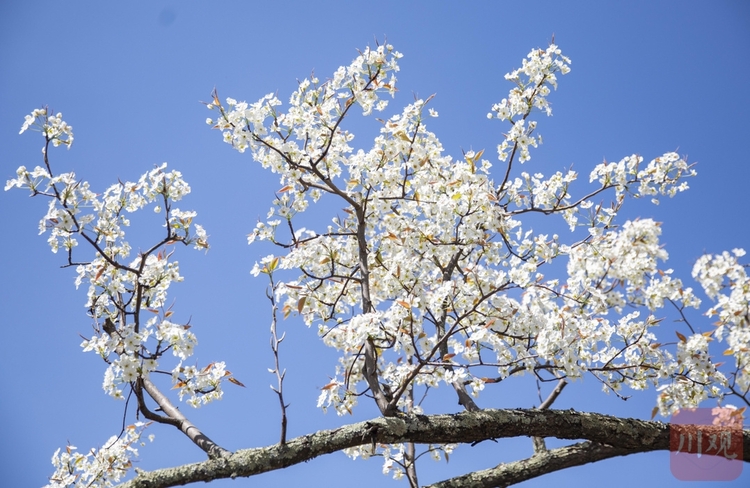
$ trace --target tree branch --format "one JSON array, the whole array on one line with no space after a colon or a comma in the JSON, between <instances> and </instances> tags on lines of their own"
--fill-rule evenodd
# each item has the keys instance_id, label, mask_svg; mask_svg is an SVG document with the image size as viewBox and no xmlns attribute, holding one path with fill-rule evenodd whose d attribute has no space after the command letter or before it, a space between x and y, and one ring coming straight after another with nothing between
<instances>
[{"instance_id":1,"label":"tree branch","mask_svg":"<svg viewBox=\"0 0 750 488\"><path fill-rule=\"evenodd\" d=\"M537 408L541 410L549 409L567 384L566 379L560 379L555 388L546 399ZM545 441L543 437L533 436L532 440L535 454L542 452L547 450Z\"/></svg>"},{"instance_id":2,"label":"tree branch","mask_svg":"<svg viewBox=\"0 0 750 488\"><path fill-rule=\"evenodd\" d=\"M486 488L505 487L549 473L567 468L642 451L599 444L588 441L539 453L527 459L506 464L501 464L494 468L474 472L430 485L426 488Z\"/></svg>"},{"instance_id":3,"label":"tree branch","mask_svg":"<svg viewBox=\"0 0 750 488\"><path fill-rule=\"evenodd\" d=\"M145 404L139 396L139 409L147 419L162 423L169 423L180 429L189 438L208 455L210 459L224 457L232 454L214 442L204 434L182 414L178 408L174 406L171 402L148 378L140 378L139 381L144 389L159 406L169 419L165 422L165 418L155 414L146 408Z\"/></svg>"},{"instance_id":4,"label":"tree branch","mask_svg":"<svg viewBox=\"0 0 750 488\"><path fill-rule=\"evenodd\" d=\"M577 447L580 453L555 450L537 456L549 456L549 460L563 459L552 463L556 469L580 455L579 464L597 460L598 451L610 456L670 449L669 425L660 422L626 419L601 414L554 410L489 410L440 415L404 415L397 417L382 417L330 430L321 431L289 440L284 446L278 444L262 448L240 450L227 457L150 472L140 472L136 478L119 486L123 488L162 488L224 478L246 477L287 467L347 448L375 443L390 444L404 442L412 442L424 444L469 443L492 439L523 436L555 437L565 439L584 439L609 446L587 447L584 443ZM750 463L750 430L743 430L743 460ZM534 458L518 463L527 463L523 469L538 476L542 474L542 468L534 467L537 462Z\"/></svg>"},{"instance_id":5,"label":"tree branch","mask_svg":"<svg viewBox=\"0 0 750 488\"><path fill-rule=\"evenodd\" d=\"M284 401L283 390L283 383L287 369L281 370L279 356L279 347L285 337L285 333L279 338L277 334L277 306L275 298L276 287L272 273L269 273L270 283L270 292L267 292L267 296L271 303L272 309L271 336L270 342L272 351L274 356L274 368L273 372L277 378L277 387L270 386L278 397L280 403L281 415L280 444L285 444L287 431L287 415L286 410L288 406Z\"/></svg>"}]
</instances>

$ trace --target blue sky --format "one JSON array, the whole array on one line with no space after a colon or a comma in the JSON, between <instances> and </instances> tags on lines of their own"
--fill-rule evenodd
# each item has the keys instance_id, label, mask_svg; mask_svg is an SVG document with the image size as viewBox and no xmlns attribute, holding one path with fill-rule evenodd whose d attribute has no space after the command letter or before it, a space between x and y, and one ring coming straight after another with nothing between
<instances>
[{"instance_id":1,"label":"blue sky","mask_svg":"<svg viewBox=\"0 0 750 488\"><path fill-rule=\"evenodd\" d=\"M648 160L673 149L699 164L689 192L656 206L634 201L626 217L651 217L664 223L662 238L677 274L688 279L693 262L704 253L750 246L747 188L750 175L747 152L750 64L750 2L718 1L582 2L311 2L291 1L269 2L1 2L0 9L0 177L11 178L17 165L41 165L39 134L17 135L26 113L45 104L63 115L76 131L74 148L50 153L57 171L72 170L101 190L117 180L133 180L163 160L182 172L194 191L181 207L195 209L211 237L211 252L178 252L185 281L169 292L182 319L190 319L199 341L196 357L202 364L221 359L248 388L227 387L223 401L186 414L210 436L230 450L276 443L279 412L266 369L273 364L268 342L269 313L262 279L253 279L248 271L267 249L246 245L246 235L266 212L279 181L233 150L203 123L209 113L201 103L215 86L221 96L253 101L276 90L283 100L312 70L323 79L355 56L357 50L385 38L404 54L393 112L417 96L437 95L432 105L441 115L429 124L450 154L486 148L489 155L500 140L500 124L485 117L492 104L505 97L510 86L503 78L533 47L545 47L552 38L573 61L571 73L560 80L560 89L550 96L555 116L538 120L545 143L533 153L527 170L548 173L571 166L585 176L596 163L638 153ZM64 256L50 254L45 238L37 236L37 223L47 204L16 191L0 195L0 213L6 236L0 242L4 280L1 297L4 378L0 406L4 437L0 466L6 486L43 486L52 470L49 458L68 441L83 450L102 444L122 423L123 406L101 391L103 363L93 355L80 353L78 334L90 335L83 290L73 288L74 270L60 268ZM288 369L290 437L376 415L369 406L350 419L315 409L317 394L333 372L335 358L301 322L291 319L282 324L289 338L282 348L282 362ZM683 486L670 475L666 452L610 460L549 475L521 486ZM406 486L381 475L379 460L353 462L338 453L283 471L248 480L218 482L211 486ZM421 482L429 482L530 454L530 440L518 439L459 449L448 463L421 462ZM655 398L653 390L635 394L627 403L601 393L598 383L586 381L568 387L555 406L648 419ZM143 448L138 468L152 469L202 460L204 455L173 429L157 426L155 444ZM479 404L485 407L530 407L538 403L534 381L521 379ZM368 149L378 124L368 119L354 121L355 147ZM747 468L741 479L721 486L750 486ZM696 313L692 320L706 330L711 326ZM455 410L452 398L444 411Z\"/></svg>"}]
</instances>

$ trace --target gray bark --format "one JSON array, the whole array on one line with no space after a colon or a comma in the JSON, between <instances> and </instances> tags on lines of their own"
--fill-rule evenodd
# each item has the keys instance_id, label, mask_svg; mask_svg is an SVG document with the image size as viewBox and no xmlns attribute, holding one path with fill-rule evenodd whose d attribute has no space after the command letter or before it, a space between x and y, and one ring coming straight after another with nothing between
<instances>
[{"instance_id":1,"label":"gray bark","mask_svg":"<svg viewBox=\"0 0 750 488\"><path fill-rule=\"evenodd\" d=\"M410 442L425 444L458 443L473 443L485 440L523 436L554 437L562 439L585 439L589 441L537 454L526 460L507 464L433 485L438 487L461 486L505 486L561 469L620 455L669 449L669 424L566 410L488 410L442 415L402 415L395 417L383 417L290 439L287 444L240 450L227 457L149 472L140 472L136 478L121 485L122 488L163 488L201 481L205 482L223 478L247 477L274 470L281 469L350 447L375 443L391 443ZM750 430L743 430L743 460L750 463Z\"/></svg>"}]
</instances>

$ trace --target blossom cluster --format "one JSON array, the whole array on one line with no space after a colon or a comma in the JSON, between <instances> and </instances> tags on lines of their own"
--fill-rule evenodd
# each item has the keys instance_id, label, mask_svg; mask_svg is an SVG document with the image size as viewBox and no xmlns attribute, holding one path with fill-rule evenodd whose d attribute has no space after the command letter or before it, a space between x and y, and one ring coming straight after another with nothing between
<instances>
[{"instance_id":1,"label":"blossom cluster","mask_svg":"<svg viewBox=\"0 0 750 488\"><path fill-rule=\"evenodd\" d=\"M54 114L46 107L33 110L31 114L25 116L25 120L19 133L20 134L31 128L42 132L47 143L52 143L55 148L61 144L65 145L70 149L74 139L72 127L65 122L62 118L62 113ZM46 153L46 145L43 149Z\"/></svg>"},{"instance_id":2,"label":"blossom cluster","mask_svg":"<svg viewBox=\"0 0 750 488\"><path fill-rule=\"evenodd\" d=\"M618 214L627 197L673 196L689 188L685 180L697 173L685 159L671 151L644 164L641 156L630 155L615 163L602 162L592 170L588 182L596 186L587 194L574 199L570 187L579 175L575 171L511 175L513 161L526 162L541 139L536 132L537 122L528 118L534 110L552 114L548 97L572 63L555 44L545 50L532 50L520 68L505 75L515 85L507 97L493 106L488 117L512 124L498 148L499 159L508 165L503 181L495 183L482 151L470 151L461 160L445 155L437 136L427 129L425 121L438 113L427 105L433 100L417 100L384 121L370 149L354 149L344 122L352 105L359 104L364 115L386 108L378 93L392 94L400 55L389 45L366 51L324 83L316 78L301 81L284 112L280 99L270 94L251 104L227 98L224 106L216 95L208 108L218 112L218 118L208 120L238 152L249 148L256 162L280 175L280 188L265 221L258 222L247 241L268 240L286 249L281 255L269 255L253 268L253 274L299 270L301 275L280 281L275 289L286 316L295 312L318 331L325 344L341 352L335 377L322 389L317 406L350 414L365 390L375 390L365 351L371 343L376 349L376 377L385 398L405 411L416 411L406 392L445 384L476 396L488 385L527 371L571 380L591 373L607 390L659 388L659 405L663 414L724 394L726 382L707 349L712 338L727 339L738 359L737 380L747 381L748 362L739 352L747 327L731 329L730 320L746 322L740 266L703 258L700 262L715 275L697 273L711 290L724 285L715 281L731 270L730 294L719 295L715 311L726 324L711 336L695 332L670 349L658 341L657 332L666 303L682 309L700 307L700 298L663 264L669 258L660 241L661 224L649 218L618 223ZM308 219L301 228L299 215L324 194L336 196L345 208L327 227ZM535 213L563 215L572 232L570 239L538 233L524 224L524 214ZM565 277L547 278L550 263L560 258L568 262ZM593 197L609 190L614 194L610 205L594 203Z\"/></svg>"},{"instance_id":3,"label":"blossom cluster","mask_svg":"<svg viewBox=\"0 0 750 488\"><path fill-rule=\"evenodd\" d=\"M615 186L618 195L630 190L638 197L664 195L672 197L679 192L689 189L687 182L681 180L686 177L695 176L696 172L689 164L676 153L671 152L653 160L644 168L640 169L643 158L636 155L627 156L617 163L600 163L591 173L590 178L591 182L598 180L604 186ZM634 182L639 184L637 190L631 188ZM654 197L652 201L658 204L658 199Z\"/></svg>"},{"instance_id":4,"label":"blossom cluster","mask_svg":"<svg viewBox=\"0 0 750 488\"><path fill-rule=\"evenodd\" d=\"M545 112L549 116L553 113L547 98L551 91L550 88L557 89L557 73L566 74L570 72L570 59L562 54L558 46L552 44L545 50L538 49L532 50L519 68L505 75L505 79L514 82L517 86L509 92L509 96L493 106L487 117L510 122L512 126L502 143L498 145L498 160L507 161L510 154L520 151L519 162L523 163L531 159L529 147L535 147L543 141L540 135L533 135L537 125L536 121L526 121L533 107Z\"/></svg>"},{"instance_id":5,"label":"blossom cluster","mask_svg":"<svg viewBox=\"0 0 750 488\"><path fill-rule=\"evenodd\" d=\"M208 119L209 124L222 131L224 139L240 152L250 149L253 158L265 168L281 175L282 189L271 214L286 219L307 208L309 196L316 202L324 189L318 186L316 180L329 180L342 176L342 166L351 150L348 144L354 136L339 127L336 121L346 115L353 105L360 106L364 114L384 110L389 102L381 98L382 93L394 95L400 54L388 44L373 50L367 49L348 66L339 68L331 79L324 83L314 77L302 81L290 98L288 113L278 113L277 108L282 102L272 93L251 104L227 98L225 108L216 95L207 108L220 111L217 120Z\"/></svg>"},{"instance_id":6,"label":"blossom cluster","mask_svg":"<svg viewBox=\"0 0 750 488\"><path fill-rule=\"evenodd\" d=\"M406 445L402 443L392 445L363 445L344 449L343 452L354 461L358 458L366 460L373 456L379 456L383 458L382 474L386 475L391 475L394 480L400 480L404 477L407 463L414 462L406 459ZM427 450L434 461L440 461L444 456L447 461L458 444L445 444L443 445L429 445Z\"/></svg>"},{"instance_id":7,"label":"blossom cluster","mask_svg":"<svg viewBox=\"0 0 750 488\"><path fill-rule=\"evenodd\" d=\"M173 205L191 192L180 171L168 170L166 162L157 166L134 182L119 182L96 194L87 182L78 180L73 172L53 174L46 149L48 144L70 146L73 140L72 127L43 107L26 116L21 132L37 126L45 137L44 165L30 170L23 166L17 169L15 178L6 183L5 189L25 188L34 196L41 195L49 198L47 213L39 222L40 234L49 232L48 242L53 253L63 249L67 255L68 265L77 267L76 287L87 285L86 306L94 323L94 335L81 343L84 352L93 351L107 363L103 384L104 391L114 398L125 399L123 388L132 388L139 379L146 379L158 369L160 361L169 350L177 360L171 371L173 385L190 406L196 407L221 398L223 379L234 381L223 362L214 362L201 369L185 363L193 354L197 341L189 326L171 322L173 311L166 308L168 290L172 283L183 281L178 264L169 248L178 243L208 250L207 234L202 225L193 222L197 212L181 210ZM109 447L90 459L69 449L53 459L58 472L53 479L60 486L110 486L110 480L117 481L129 464L128 458L134 438L131 429L119 440L108 443ZM154 243L131 258L131 246L126 238L126 231L130 224L129 215L150 206L162 216L165 230ZM73 261L73 251L81 241L94 249L94 257L88 262Z\"/></svg>"},{"instance_id":8,"label":"blossom cluster","mask_svg":"<svg viewBox=\"0 0 750 488\"><path fill-rule=\"evenodd\" d=\"M50 477L50 483L44 488L61 488L112 487L122 480L132 465L132 459L138 456L138 449L134 446L141 442L142 431L149 425L139 422L127 427L120 436L112 436L101 449L91 449L89 453L85 454L78 452L75 446L68 445L64 450L58 449L52 457L52 463L57 471ZM153 441L153 435L149 435L149 440Z\"/></svg>"},{"instance_id":9,"label":"blossom cluster","mask_svg":"<svg viewBox=\"0 0 750 488\"><path fill-rule=\"evenodd\" d=\"M466 409L485 390L511 376L529 373L548 379L596 378L606 391L657 389L657 409L664 415L729 393L745 395L750 387L750 285L742 250L699 258L692 273L714 305L706 313L719 319L711 331L677 332L678 341L670 343L660 325L667 305L674 306L685 322L684 309L702 306L697 294L665 265L669 257L660 240L662 224L648 217L621 222L620 213L627 198L673 196L688 189L685 179L697 174L686 159L670 151L645 163L638 154L599 164L589 173L589 193L572 196L578 172L514 172L514 163L525 163L542 140L530 115L536 110L551 115L549 96L572 63L556 45L531 51L520 67L505 76L515 86L487 115L512 125L496 149L505 169L497 182L483 151L468 151L459 158L450 157L425 121L437 115L432 98L416 101L389 115L387 97L394 97L401 54L388 44L361 51L354 61L323 81L313 76L300 82L286 105L272 93L252 103L214 96L206 106L217 114L205 121L239 152L248 151L261 166L279 175L279 189L265 220L257 223L247 240L274 242L283 252L264 257L250 272L284 276L274 280L275 303L282 304L284 317L297 313L308 326L315 327L323 343L341 353L331 379L321 390L317 406L348 415L365 394L372 396L385 416L397 411L420 414L423 408L412 399L442 385L455 390ZM180 397L195 407L221 397L221 381L231 375L220 361L201 369L185 364L198 342L188 327L171 321L172 310L164 310L169 284L183 279L168 246L179 243L207 249L206 231L193 221L197 214L171 206L191 191L181 174L160 165L134 182L114 184L99 196L70 172L53 176L45 155L45 167L21 168L7 185L50 197L49 210L40 223L40 232L50 231L50 247L71 252L82 238L97 251L89 263L77 263L77 285L88 284L87 306L97 323L95 336L82 343L84 351L94 351L108 362L103 388L112 396L123 397L122 386L149 375L168 350L177 359L171 377ZM125 235L129 214L150 205L164 217L165 234L158 243L132 259ZM403 445L358 447L347 451L353 457L383 456L385 472L401 478L411 462ZM38 126L49 143L71 145L72 129L59 118L40 108L27 117L22 130ZM371 147L355 149L346 122L355 107L365 116L385 112ZM571 231L568 235L541 233L531 228L532 215L562 215ZM303 214L325 194L342 209L322 225L317 217ZM726 355L735 358L735 370L725 375L711 353L711 341L727 342ZM80 461L70 452L57 457L59 466ZM437 457L454 446L431 446L428 450ZM594 203L609 192L611 202Z\"/></svg>"},{"instance_id":10,"label":"blossom cluster","mask_svg":"<svg viewBox=\"0 0 750 488\"><path fill-rule=\"evenodd\" d=\"M745 392L750 390L750 333L750 278L747 272L748 265L744 265L738 260L746 255L745 249L734 249L731 253L726 251L718 255L705 255L698 259L693 268L693 276L701 285L707 296L716 302L705 314L709 317L718 316L713 335L716 339L726 341L728 346L723 355L734 356L737 371L733 374L737 390Z\"/></svg>"},{"instance_id":11,"label":"blossom cluster","mask_svg":"<svg viewBox=\"0 0 750 488\"><path fill-rule=\"evenodd\" d=\"M16 170L16 178L8 181L4 189L26 188L34 195L49 196L48 211L39 224L40 233L50 232L48 241L53 252L63 249L70 255L82 238L94 247L95 255L90 262L77 264L76 286L88 284L86 307L97 322L96 335L82 342L83 351L94 351L108 362L103 385L104 390L113 397L123 398L122 386L127 385L157 368L157 361L168 349L181 360L173 369L174 382L181 384L181 397L188 394L194 406L222 396L218 386L208 387L203 378L225 375L225 370L215 365L204 375L184 375L183 361L192 355L197 339L185 326L177 325L157 316L144 321L141 312L157 313L166 303L168 289L172 283L182 281L178 262L170 259L172 254L166 250L167 246L177 243L192 245L197 249L208 249L207 235L202 225L193 223L195 211L183 211L171 205L190 193L190 188L178 170L168 171L166 162L144 174L135 182L118 182L99 194L91 190L88 182L78 180L73 172L53 175L45 156L45 165L29 170L23 165ZM155 212L164 214L166 232L157 244L129 261L131 246L126 239L126 229L131 224L128 215L152 204ZM49 115L46 109L37 109L27 116L21 132L32 126L40 126L47 140L58 141L65 134L68 146L74 137L70 126L58 116ZM113 324L109 330L101 322ZM154 345L147 344L148 339L154 339Z\"/></svg>"}]
</instances>

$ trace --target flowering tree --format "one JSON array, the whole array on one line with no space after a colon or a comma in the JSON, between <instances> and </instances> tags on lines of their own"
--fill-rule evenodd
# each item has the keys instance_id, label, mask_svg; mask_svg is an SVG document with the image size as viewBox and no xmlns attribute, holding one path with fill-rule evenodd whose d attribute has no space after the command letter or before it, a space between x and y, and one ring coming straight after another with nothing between
<instances>
[{"instance_id":1,"label":"flowering tree","mask_svg":"<svg viewBox=\"0 0 750 488\"><path fill-rule=\"evenodd\" d=\"M135 401L145 420L177 427L209 456L206 462L151 472L140 472L123 486L160 487L261 473L341 450L353 458L383 457L383 472L419 487L416 460L426 452L438 459L465 443L514 436L532 436L535 456L440 482L432 486L504 486L568 467L621 455L669 448L668 429L663 423L549 409L567 383L587 377L599 381L605 391L657 389L654 417L730 396L750 406L750 285L741 249L699 258L692 273L712 303L704 314L719 317L712 325L689 324L683 310L702 307L699 297L664 265L668 255L659 242L660 224L648 218L621 222L618 215L629 198L673 196L689 188L684 180L696 174L689 163L672 151L646 163L637 154L596 166L589 176L590 191L575 197L569 191L578 174L571 170L547 176L520 170L541 141L534 114L552 114L548 97L571 64L556 45L531 51L520 67L505 76L513 85L508 97L493 106L488 116L507 131L497 148L498 172L482 151L468 151L459 158L448 157L425 122L439 113L420 99L383 121L371 148L355 150L345 120L360 109L365 116L385 111L396 89L399 54L389 44L366 50L323 82L314 77L301 81L285 109L273 93L252 104L213 96L208 124L222 133L224 141L280 176L280 185L266 221L258 222L248 239L275 243L281 253L263 257L251 272L269 278L272 341L282 418L279 444L231 453L208 438L163 393L158 375L168 377L180 400L195 408L222 397L224 380L243 386L219 361L200 367L187 363L197 341L189 325L175 323L165 301L170 283L183 280L173 256L177 243L208 250L207 232L193 221L197 214L174 206L191 189L178 172L161 165L134 182L120 182L97 194L71 173L54 173L49 158L49 146L72 145L73 131L60 115L41 108L27 116L21 132L34 127L44 135L43 166L21 168L5 188L25 188L50 200L40 226L54 253L62 249L77 273L76 285L85 284L93 332L81 345L105 360L104 390L115 398ZM277 316L299 315L340 358L329 383L322 388L317 406L342 416L351 413L361 401L374 401L382 417L287 440L282 368L278 357ZM85 456L70 446L54 455L55 471L48 486L111 486L124 478L147 423L136 423ZM557 384L549 397L531 410L494 410L481 407L481 393L488 388L503 388L505 379L525 374ZM131 213L148 207L163 216L164 235L133 257L125 233ZM571 231L563 236L537 232L526 222L531 214L563 219ZM322 197L336 200L344 213L323 226L311 210ZM657 336L659 321L673 313L683 322L675 338ZM442 385L454 391L461 410L432 401L431 391ZM547 449L542 438L588 439L562 448ZM715 361L709 343L725 342L724 363ZM84 262L75 258L80 241L94 250ZM750 461L750 431L744 431L745 461ZM422 415L428 404L443 415Z\"/></svg>"}]
</instances>

